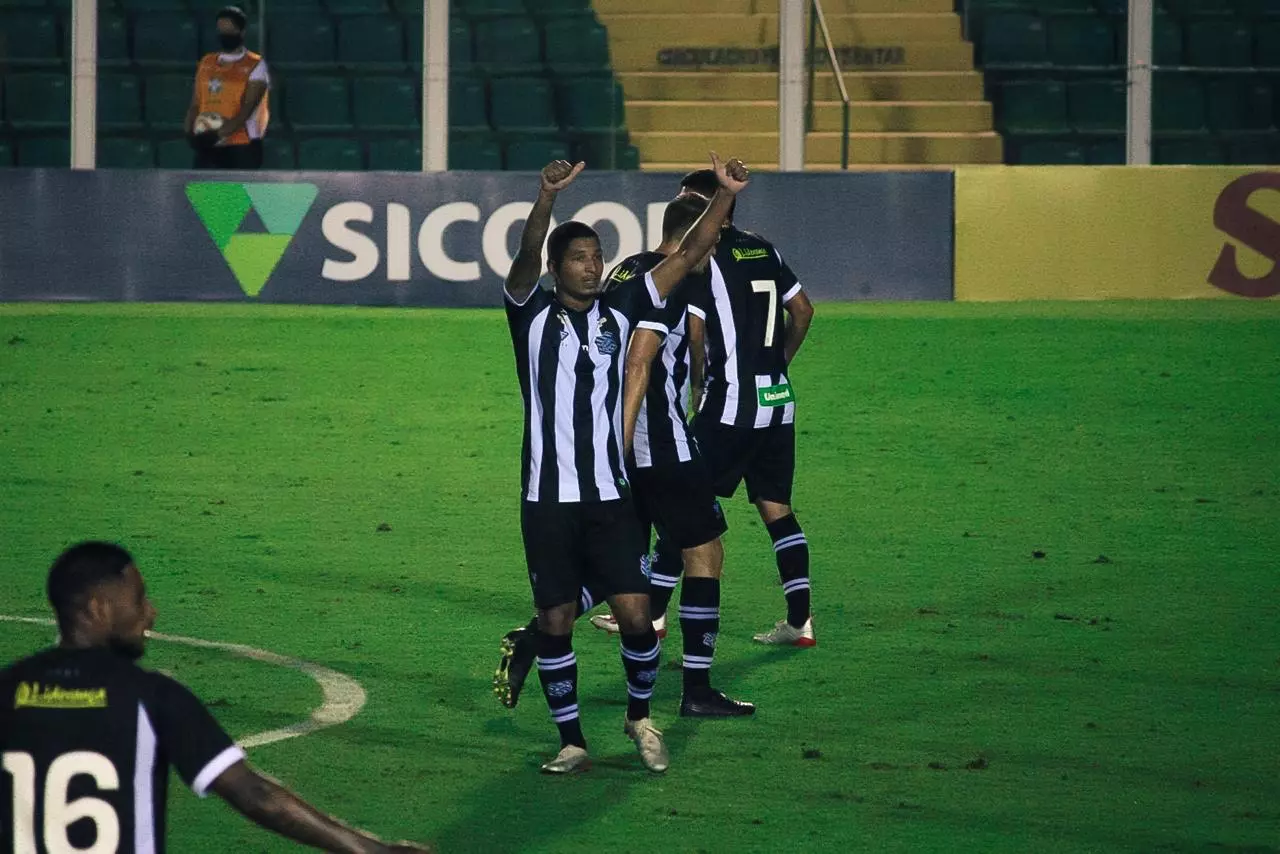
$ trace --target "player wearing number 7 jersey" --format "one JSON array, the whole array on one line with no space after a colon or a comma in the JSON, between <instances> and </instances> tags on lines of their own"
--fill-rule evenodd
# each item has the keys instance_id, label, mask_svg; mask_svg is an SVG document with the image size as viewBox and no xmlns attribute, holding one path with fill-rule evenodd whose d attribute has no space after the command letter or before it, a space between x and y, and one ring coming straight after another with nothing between
<instances>
[{"instance_id":1,"label":"player wearing number 7 jersey","mask_svg":"<svg viewBox=\"0 0 1280 854\"><path fill-rule=\"evenodd\" d=\"M764 644L815 645L810 609L809 555L806 538L791 508L795 461L795 396L787 371L808 331L814 311L797 278L776 249L766 239L732 226L732 210L713 259L707 286L689 295L689 338L696 413L692 423L693 434L711 472L717 495L730 498L744 479L749 500L755 504L770 534L787 604L787 618L754 638ZM651 604L654 615L662 613L659 585L674 585L680 569L679 552L660 540L653 566ZM705 197L708 191L707 175L700 170L684 177L681 191Z\"/></svg>"},{"instance_id":2,"label":"player wearing number 7 jersey","mask_svg":"<svg viewBox=\"0 0 1280 854\"><path fill-rule=\"evenodd\" d=\"M256 824L304 844L332 852L425 852L433 849L405 843L390 845L321 813L247 764L245 756L196 697L177 681L137 666L156 615L130 553L113 544L92 542L71 547L57 559L48 576L48 594L59 624L60 644L0 670L0 841L12 854L162 854L165 850L166 800L170 766L200 798L213 791ZM199 850L226 850L224 842L209 838Z\"/></svg>"}]
</instances>

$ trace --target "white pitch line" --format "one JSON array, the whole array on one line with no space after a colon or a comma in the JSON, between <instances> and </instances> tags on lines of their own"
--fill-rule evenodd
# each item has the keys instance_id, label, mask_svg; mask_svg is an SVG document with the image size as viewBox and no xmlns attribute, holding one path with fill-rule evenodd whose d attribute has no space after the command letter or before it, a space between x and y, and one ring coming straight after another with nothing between
<instances>
[{"instance_id":1,"label":"white pitch line","mask_svg":"<svg viewBox=\"0 0 1280 854\"><path fill-rule=\"evenodd\" d=\"M323 703L311 713L309 719L283 728L250 735L238 740L238 744L246 749L265 745L309 734L349 721L361 711L367 700L366 692L355 679L339 672L313 663L245 645L151 632L150 639L193 647L224 651L243 658L297 670L312 678L322 690ZM47 626L56 625L53 619L0 615L0 622L8 622Z\"/></svg>"}]
</instances>

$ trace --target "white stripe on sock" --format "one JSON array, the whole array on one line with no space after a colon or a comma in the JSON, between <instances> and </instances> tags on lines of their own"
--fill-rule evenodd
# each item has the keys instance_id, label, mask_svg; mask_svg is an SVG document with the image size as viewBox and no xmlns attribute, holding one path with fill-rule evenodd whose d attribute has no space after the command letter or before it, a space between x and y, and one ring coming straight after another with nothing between
<instances>
[{"instance_id":1,"label":"white stripe on sock","mask_svg":"<svg viewBox=\"0 0 1280 854\"><path fill-rule=\"evenodd\" d=\"M707 607L685 606L679 606L679 615L681 619L718 619L720 615L720 609L717 607Z\"/></svg>"},{"instance_id":2,"label":"white stripe on sock","mask_svg":"<svg viewBox=\"0 0 1280 854\"><path fill-rule=\"evenodd\" d=\"M713 660L711 657L685 655L683 658L683 667L686 669L708 669L712 666Z\"/></svg>"},{"instance_id":3,"label":"white stripe on sock","mask_svg":"<svg viewBox=\"0 0 1280 854\"><path fill-rule=\"evenodd\" d=\"M575 653L571 652L563 656L552 659L537 658L537 663L539 670L551 670L569 666L576 663L576 657Z\"/></svg>"},{"instance_id":4,"label":"white stripe on sock","mask_svg":"<svg viewBox=\"0 0 1280 854\"><path fill-rule=\"evenodd\" d=\"M777 552L800 545L807 545L807 540L803 532L780 539L774 543L774 550Z\"/></svg>"},{"instance_id":5,"label":"white stripe on sock","mask_svg":"<svg viewBox=\"0 0 1280 854\"><path fill-rule=\"evenodd\" d=\"M579 717L579 706L575 704L556 710L551 710L551 715L554 722L560 723L575 719Z\"/></svg>"},{"instance_id":6,"label":"white stripe on sock","mask_svg":"<svg viewBox=\"0 0 1280 854\"><path fill-rule=\"evenodd\" d=\"M646 652L635 652L625 647L621 647L622 656L628 660L640 662L646 662L654 660L659 656L660 650L660 645L655 644L653 648Z\"/></svg>"},{"instance_id":7,"label":"white stripe on sock","mask_svg":"<svg viewBox=\"0 0 1280 854\"><path fill-rule=\"evenodd\" d=\"M628 695L636 699L646 700L651 698L654 692L653 688L641 689L633 688L628 682Z\"/></svg>"},{"instance_id":8,"label":"white stripe on sock","mask_svg":"<svg viewBox=\"0 0 1280 854\"><path fill-rule=\"evenodd\" d=\"M784 594L798 591L804 589L810 589L809 578L800 578L788 582L783 585Z\"/></svg>"}]
</instances>

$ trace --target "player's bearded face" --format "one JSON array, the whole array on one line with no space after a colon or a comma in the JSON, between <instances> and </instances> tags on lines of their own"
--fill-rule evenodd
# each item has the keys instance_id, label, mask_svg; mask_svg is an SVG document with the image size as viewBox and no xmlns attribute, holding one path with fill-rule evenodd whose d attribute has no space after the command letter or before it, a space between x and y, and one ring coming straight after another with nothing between
<instances>
[{"instance_id":1,"label":"player's bearded face","mask_svg":"<svg viewBox=\"0 0 1280 854\"><path fill-rule=\"evenodd\" d=\"M557 287L571 296L582 299L597 297L601 291L601 280L603 272L603 261L601 249L598 241L587 238L580 238L572 241L566 251L556 272Z\"/></svg>"}]
</instances>

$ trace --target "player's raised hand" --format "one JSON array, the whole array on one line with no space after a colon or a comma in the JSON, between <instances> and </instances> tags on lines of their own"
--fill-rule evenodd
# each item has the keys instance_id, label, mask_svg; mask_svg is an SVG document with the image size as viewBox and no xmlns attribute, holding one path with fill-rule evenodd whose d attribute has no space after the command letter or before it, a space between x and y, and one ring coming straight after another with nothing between
<instances>
[{"instance_id":1,"label":"player's raised hand","mask_svg":"<svg viewBox=\"0 0 1280 854\"><path fill-rule=\"evenodd\" d=\"M719 181L721 187L731 193L736 194L746 187L749 180L749 171L743 162L736 158L731 159L726 163L722 163L714 151L710 153L713 168Z\"/></svg>"},{"instance_id":2,"label":"player's raised hand","mask_svg":"<svg viewBox=\"0 0 1280 854\"><path fill-rule=\"evenodd\" d=\"M565 160L556 160L544 167L541 173L541 189L546 192L557 192L568 186L585 167L585 163L580 161L574 165Z\"/></svg>"}]
</instances>

